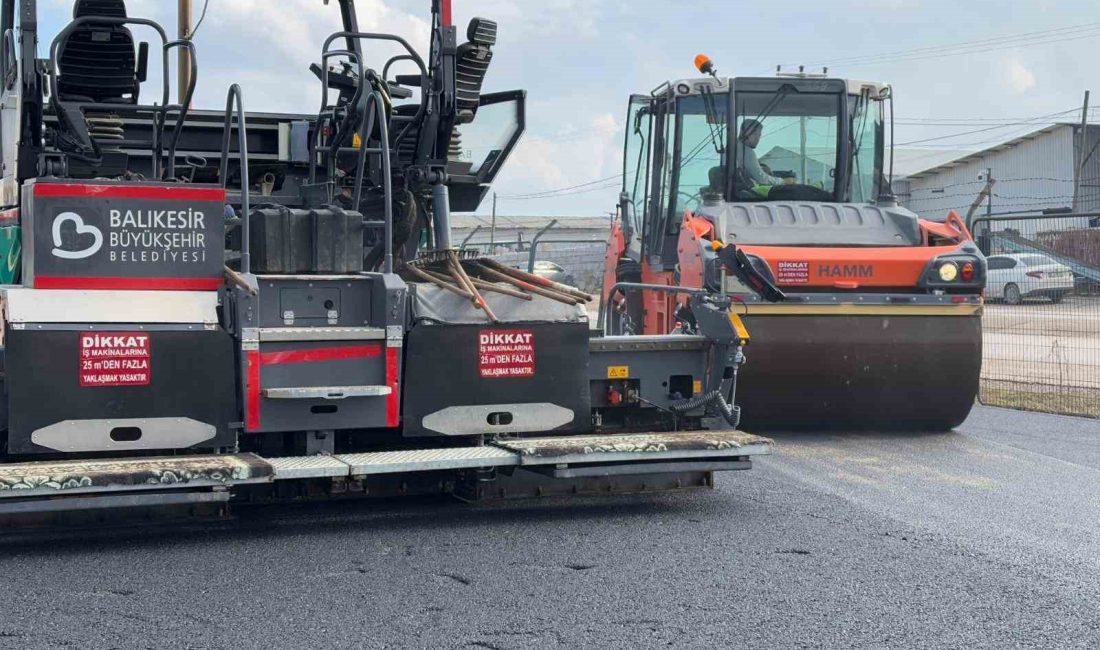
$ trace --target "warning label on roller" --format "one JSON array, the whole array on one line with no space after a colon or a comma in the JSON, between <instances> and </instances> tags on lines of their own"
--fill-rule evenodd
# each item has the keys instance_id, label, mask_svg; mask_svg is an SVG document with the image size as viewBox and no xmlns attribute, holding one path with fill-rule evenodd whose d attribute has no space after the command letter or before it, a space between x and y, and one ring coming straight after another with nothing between
<instances>
[{"instance_id":1,"label":"warning label on roller","mask_svg":"<svg viewBox=\"0 0 1100 650\"><path fill-rule=\"evenodd\" d=\"M777 282L780 284L807 284L809 281L809 263L805 261L779 261L777 267Z\"/></svg>"},{"instance_id":2,"label":"warning label on roller","mask_svg":"<svg viewBox=\"0 0 1100 650\"><path fill-rule=\"evenodd\" d=\"M527 330L480 330L479 335L479 368L481 378L510 378L533 377L535 373L535 352L533 331Z\"/></svg>"},{"instance_id":3,"label":"warning label on roller","mask_svg":"<svg viewBox=\"0 0 1100 650\"><path fill-rule=\"evenodd\" d=\"M148 334L129 332L116 333L101 332L97 333L80 333L80 385L84 387L105 386L133 386L150 384L151 368L150 341Z\"/></svg>"}]
</instances>

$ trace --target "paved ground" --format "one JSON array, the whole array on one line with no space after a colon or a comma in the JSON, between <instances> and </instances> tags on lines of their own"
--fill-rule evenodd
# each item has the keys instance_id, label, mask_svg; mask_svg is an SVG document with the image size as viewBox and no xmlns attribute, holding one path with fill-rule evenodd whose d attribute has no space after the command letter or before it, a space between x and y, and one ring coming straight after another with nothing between
<instances>
[{"instance_id":1,"label":"paved ground","mask_svg":"<svg viewBox=\"0 0 1100 650\"><path fill-rule=\"evenodd\" d=\"M674 496L480 506L431 501L271 511L228 525L0 543L0 648L480 648L823 647L1040 648L1096 647L1100 642L1100 422L980 408L958 432L935 435L779 436L779 453L748 472L722 475L715 491Z\"/></svg>"}]
</instances>

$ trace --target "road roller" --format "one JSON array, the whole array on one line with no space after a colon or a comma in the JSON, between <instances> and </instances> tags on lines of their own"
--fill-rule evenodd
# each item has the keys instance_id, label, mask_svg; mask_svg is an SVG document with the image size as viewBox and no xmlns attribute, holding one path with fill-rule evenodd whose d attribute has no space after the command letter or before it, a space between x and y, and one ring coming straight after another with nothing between
<instances>
[{"instance_id":1,"label":"road roller","mask_svg":"<svg viewBox=\"0 0 1100 650\"><path fill-rule=\"evenodd\" d=\"M703 76L662 83L654 91L630 97L623 154L623 185L605 259L603 300L610 306L603 327L608 333L644 335L695 331L696 320L685 297L646 289L610 291L618 283L691 287L733 297L734 308L755 335L750 358L744 369L745 424L757 430L811 429L948 430L964 421L976 400L981 362L981 311L987 264L958 214L918 215L900 205L891 192L885 118L892 90L884 84L803 72L765 77L720 77L711 59L700 54L695 63ZM786 296L780 303L765 301L717 262L714 243L735 244Z\"/></svg>"}]
</instances>

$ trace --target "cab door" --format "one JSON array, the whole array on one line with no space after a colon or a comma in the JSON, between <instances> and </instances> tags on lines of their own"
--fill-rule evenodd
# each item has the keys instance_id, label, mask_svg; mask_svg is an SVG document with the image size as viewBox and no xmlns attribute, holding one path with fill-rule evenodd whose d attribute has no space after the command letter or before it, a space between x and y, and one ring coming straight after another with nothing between
<instances>
[{"instance_id":1,"label":"cab door","mask_svg":"<svg viewBox=\"0 0 1100 650\"><path fill-rule=\"evenodd\" d=\"M620 211L627 256L636 261L641 260L643 234L645 230L645 216L649 184L649 179L653 109L653 98L648 95L632 95L629 102L625 133L623 165L623 184L620 196Z\"/></svg>"}]
</instances>

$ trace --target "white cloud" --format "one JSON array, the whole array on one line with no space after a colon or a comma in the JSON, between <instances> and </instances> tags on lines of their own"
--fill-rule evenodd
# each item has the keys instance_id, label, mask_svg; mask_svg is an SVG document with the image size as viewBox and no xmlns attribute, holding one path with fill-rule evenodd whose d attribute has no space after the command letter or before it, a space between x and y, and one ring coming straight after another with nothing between
<instances>
[{"instance_id":1,"label":"white cloud","mask_svg":"<svg viewBox=\"0 0 1100 650\"><path fill-rule=\"evenodd\" d=\"M1023 93L1031 89L1036 86L1036 79L1034 75L1019 59L1014 57L1007 60L1003 63L1002 74L1004 79L1008 86L1016 93Z\"/></svg>"},{"instance_id":2,"label":"white cloud","mask_svg":"<svg viewBox=\"0 0 1100 650\"><path fill-rule=\"evenodd\" d=\"M528 0L481 0L476 3L471 2L455 3L456 11L464 13L456 19L460 33L464 33L464 19L466 13L489 17L499 22L502 29L514 34L529 36L533 34L554 34L591 39L600 36L600 18L605 11L606 0L542 0L535 2Z\"/></svg>"},{"instance_id":3,"label":"white cloud","mask_svg":"<svg viewBox=\"0 0 1100 650\"><path fill-rule=\"evenodd\" d=\"M552 135L527 135L521 141L502 172L494 188L503 196L515 194L529 194L589 183L595 179L606 178L620 172L621 127L613 115L608 113L595 116L588 120L562 126L562 130ZM577 197L598 204L602 203L601 197L606 195L608 205L613 205L617 189L608 189L602 184L580 188ZM547 203L574 196L570 193L563 193L560 197L520 203L507 203L506 211L521 212L527 209L544 210Z\"/></svg>"}]
</instances>

